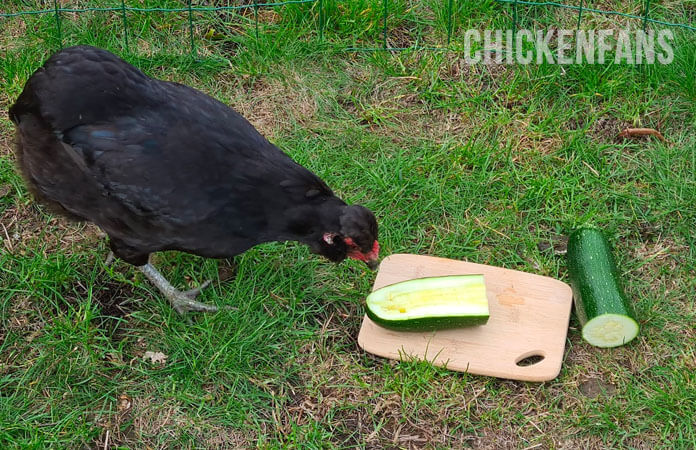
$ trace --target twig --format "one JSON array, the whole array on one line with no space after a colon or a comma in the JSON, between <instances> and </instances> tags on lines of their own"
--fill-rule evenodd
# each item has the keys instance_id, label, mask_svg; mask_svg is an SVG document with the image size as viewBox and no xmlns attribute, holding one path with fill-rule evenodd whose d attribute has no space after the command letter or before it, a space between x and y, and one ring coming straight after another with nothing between
<instances>
[{"instance_id":1,"label":"twig","mask_svg":"<svg viewBox=\"0 0 696 450\"><path fill-rule=\"evenodd\" d=\"M531 420L527 421L539 431L539 433L543 435L545 433Z\"/></svg>"},{"instance_id":2,"label":"twig","mask_svg":"<svg viewBox=\"0 0 696 450\"><path fill-rule=\"evenodd\" d=\"M4 224L0 224L3 228L3 230L7 240L6 241L8 249L11 252L13 252L13 246L6 228Z\"/></svg>"},{"instance_id":3,"label":"twig","mask_svg":"<svg viewBox=\"0 0 696 450\"><path fill-rule=\"evenodd\" d=\"M496 233L501 236L509 240L511 238L510 237L499 231L493 228L487 224L482 222L482 221L477 218L474 218L478 225Z\"/></svg>"},{"instance_id":4,"label":"twig","mask_svg":"<svg viewBox=\"0 0 696 450\"><path fill-rule=\"evenodd\" d=\"M663 135L658 131L654 129L650 128L626 128L619 133L618 137L625 138L645 136L653 136L657 138L663 142L667 142Z\"/></svg>"},{"instance_id":5,"label":"twig","mask_svg":"<svg viewBox=\"0 0 696 450\"><path fill-rule=\"evenodd\" d=\"M583 164L590 169L590 170L595 176L599 176L599 172L590 165L587 162L583 161Z\"/></svg>"},{"instance_id":6,"label":"twig","mask_svg":"<svg viewBox=\"0 0 696 450\"><path fill-rule=\"evenodd\" d=\"M468 400L467 404L470 405L472 401L475 402L476 402L476 406L478 407L478 403L477 401L478 397L486 391L485 387L484 389L483 387L480 391L476 392L474 390L474 394L471 399Z\"/></svg>"},{"instance_id":7,"label":"twig","mask_svg":"<svg viewBox=\"0 0 696 450\"><path fill-rule=\"evenodd\" d=\"M524 448L523 450L531 450L539 447L543 445L544 444L541 443L534 445Z\"/></svg>"}]
</instances>

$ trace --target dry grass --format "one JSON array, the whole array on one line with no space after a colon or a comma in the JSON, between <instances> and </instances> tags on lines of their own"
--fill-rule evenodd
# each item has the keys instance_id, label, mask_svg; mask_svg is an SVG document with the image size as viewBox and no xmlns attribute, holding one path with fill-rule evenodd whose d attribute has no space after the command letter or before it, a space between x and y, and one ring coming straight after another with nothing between
<instances>
[{"instance_id":1,"label":"dry grass","mask_svg":"<svg viewBox=\"0 0 696 450\"><path fill-rule=\"evenodd\" d=\"M180 436L183 429L194 443L177 447L190 449L202 447L212 449L249 448L255 440L253 436L247 436L230 427L212 425L208 422L198 419L179 402L164 399L148 394L140 394L133 397L124 393L118 396L117 410L108 416L97 419L97 423L103 431L101 435L93 444L97 448L132 447L156 449L171 448L171 441Z\"/></svg>"},{"instance_id":2,"label":"dry grass","mask_svg":"<svg viewBox=\"0 0 696 450\"><path fill-rule=\"evenodd\" d=\"M232 106L253 124L258 130L271 139L279 133L287 132L293 125L298 124L306 128L311 128L316 125L316 115L318 107L316 97L319 93L311 92L303 78L299 73L291 73L282 81L268 78L255 80L244 90L229 91L229 87L225 87L223 92L229 92ZM233 86L238 87L238 83L234 82Z\"/></svg>"}]
</instances>

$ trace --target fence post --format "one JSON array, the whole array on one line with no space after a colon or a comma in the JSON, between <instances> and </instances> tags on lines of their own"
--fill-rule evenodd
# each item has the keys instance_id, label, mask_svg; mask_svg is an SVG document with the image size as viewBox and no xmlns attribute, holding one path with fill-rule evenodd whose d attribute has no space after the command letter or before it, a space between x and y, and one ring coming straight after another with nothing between
<instances>
[{"instance_id":1,"label":"fence post","mask_svg":"<svg viewBox=\"0 0 696 450\"><path fill-rule=\"evenodd\" d=\"M124 38L126 50L128 52L130 51L129 46L128 31L128 27L127 16L126 11L125 0L121 0L122 24L123 23Z\"/></svg>"},{"instance_id":2,"label":"fence post","mask_svg":"<svg viewBox=\"0 0 696 450\"><path fill-rule=\"evenodd\" d=\"M259 17L258 13L259 11L258 0L254 0L254 7L255 27L255 34L257 47L258 49L259 39Z\"/></svg>"},{"instance_id":3,"label":"fence post","mask_svg":"<svg viewBox=\"0 0 696 450\"><path fill-rule=\"evenodd\" d=\"M55 17L57 29L57 35L59 40L59 44L61 49L63 48L63 42L61 24L60 11L58 3L58 0L53 1L54 5Z\"/></svg>"},{"instance_id":4,"label":"fence post","mask_svg":"<svg viewBox=\"0 0 696 450\"><path fill-rule=\"evenodd\" d=\"M645 9L643 17L643 30L645 33L647 29L648 15L649 17L650 0L646 0L645 5Z\"/></svg>"},{"instance_id":5,"label":"fence post","mask_svg":"<svg viewBox=\"0 0 696 450\"><path fill-rule=\"evenodd\" d=\"M323 43L323 23L324 19L323 4L323 0L319 0L318 4L319 6L319 18L318 16L319 24L319 41Z\"/></svg>"},{"instance_id":6,"label":"fence post","mask_svg":"<svg viewBox=\"0 0 696 450\"><path fill-rule=\"evenodd\" d=\"M388 0L383 0L383 48L386 49L388 48L387 35L387 18L388 14L387 10L388 6Z\"/></svg>"},{"instance_id":7,"label":"fence post","mask_svg":"<svg viewBox=\"0 0 696 450\"><path fill-rule=\"evenodd\" d=\"M448 3L448 13L447 34L447 45L449 48L451 41L452 32L453 24L453 0L449 0Z\"/></svg>"},{"instance_id":8,"label":"fence post","mask_svg":"<svg viewBox=\"0 0 696 450\"><path fill-rule=\"evenodd\" d=\"M188 0L187 4L188 6L188 22L189 26L190 46L190 50L191 56L195 59L197 59L197 54L195 46L194 34L193 17L192 4L192 0Z\"/></svg>"},{"instance_id":9,"label":"fence post","mask_svg":"<svg viewBox=\"0 0 696 450\"><path fill-rule=\"evenodd\" d=\"M518 0L514 0L513 4L512 25L512 30L513 40L515 36L518 26Z\"/></svg>"},{"instance_id":10,"label":"fence post","mask_svg":"<svg viewBox=\"0 0 696 450\"><path fill-rule=\"evenodd\" d=\"M580 28L582 17L583 10L584 4L584 0L580 0L579 11L577 23L577 30L581 29Z\"/></svg>"}]
</instances>

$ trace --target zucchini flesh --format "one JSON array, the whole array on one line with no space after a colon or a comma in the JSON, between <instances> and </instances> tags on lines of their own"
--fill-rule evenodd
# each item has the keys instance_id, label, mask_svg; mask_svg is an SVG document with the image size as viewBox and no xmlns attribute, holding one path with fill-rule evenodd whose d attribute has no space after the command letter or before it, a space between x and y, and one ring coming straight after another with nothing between
<instances>
[{"instance_id":1,"label":"zucchini flesh","mask_svg":"<svg viewBox=\"0 0 696 450\"><path fill-rule=\"evenodd\" d=\"M581 228L574 231L569 238L567 256L568 266L576 313L582 327L582 337L592 345L605 348L620 346L627 343L636 337L639 331L635 313L621 286L619 275L609 244L601 231L593 228Z\"/></svg>"},{"instance_id":2,"label":"zucchini flesh","mask_svg":"<svg viewBox=\"0 0 696 450\"><path fill-rule=\"evenodd\" d=\"M483 275L454 275L456 276L433 277L410 280L390 285L373 291L366 299L366 311L371 320L386 328L404 331L424 331L486 324L489 317L488 301Z\"/></svg>"}]
</instances>

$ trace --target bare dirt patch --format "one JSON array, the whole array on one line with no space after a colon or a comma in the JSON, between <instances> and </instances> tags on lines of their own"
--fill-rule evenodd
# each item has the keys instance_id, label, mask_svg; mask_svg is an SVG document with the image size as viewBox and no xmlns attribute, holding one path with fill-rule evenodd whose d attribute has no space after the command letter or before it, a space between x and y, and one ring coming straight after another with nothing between
<instances>
[{"instance_id":1,"label":"bare dirt patch","mask_svg":"<svg viewBox=\"0 0 696 450\"><path fill-rule=\"evenodd\" d=\"M630 124L626 121L611 117L602 117L595 121L591 126L589 130L589 134L596 139L606 142L615 142L619 141L618 134Z\"/></svg>"},{"instance_id":2,"label":"bare dirt patch","mask_svg":"<svg viewBox=\"0 0 696 450\"><path fill-rule=\"evenodd\" d=\"M602 380L595 378L589 378L579 384L579 390L580 392L587 397L594 398L600 395L604 395L609 396L613 395L616 391L616 386L610 383L603 382Z\"/></svg>"}]
</instances>

